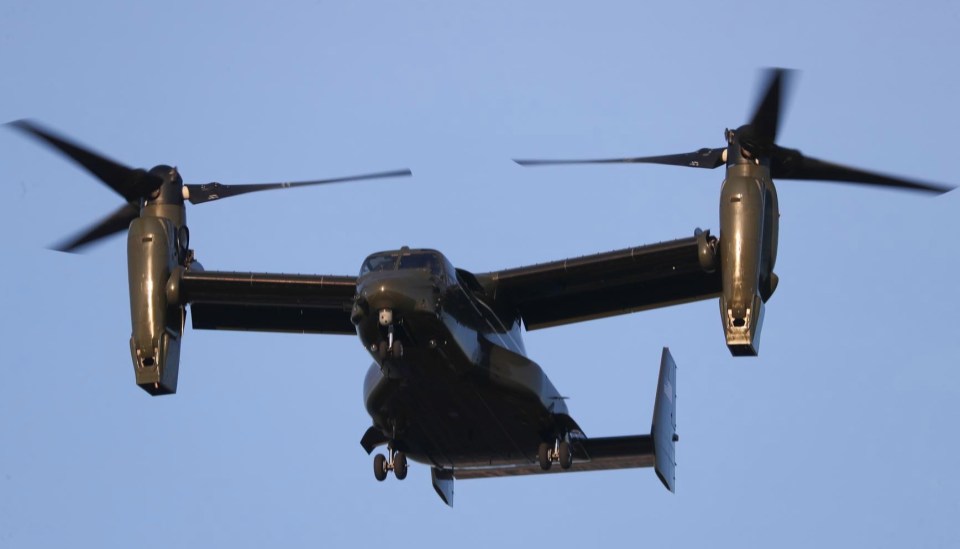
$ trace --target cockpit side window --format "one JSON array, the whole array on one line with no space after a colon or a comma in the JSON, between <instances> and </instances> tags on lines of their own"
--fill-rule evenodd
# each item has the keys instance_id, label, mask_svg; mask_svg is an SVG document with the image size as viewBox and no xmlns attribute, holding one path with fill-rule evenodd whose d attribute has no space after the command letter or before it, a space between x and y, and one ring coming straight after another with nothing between
<instances>
[{"instance_id":1,"label":"cockpit side window","mask_svg":"<svg viewBox=\"0 0 960 549\"><path fill-rule=\"evenodd\" d=\"M397 259L397 253L384 253L371 256L363 263L360 275L362 276L371 272L386 271L394 270Z\"/></svg>"}]
</instances>

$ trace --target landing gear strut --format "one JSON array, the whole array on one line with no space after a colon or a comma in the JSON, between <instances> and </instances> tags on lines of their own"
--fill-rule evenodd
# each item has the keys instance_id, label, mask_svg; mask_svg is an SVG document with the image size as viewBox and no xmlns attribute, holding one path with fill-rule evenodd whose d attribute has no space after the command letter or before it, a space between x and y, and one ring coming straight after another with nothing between
<instances>
[{"instance_id":1,"label":"landing gear strut","mask_svg":"<svg viewBox=\"0 0 960 549\"><path fill-rule=\"evenodd\" d=\"M387 329L387 336L386 340L380 341L376 349L379 357L382 361L388 357L399 358L403 356L403 346L399 339L395 337L395 326L392 309L383 309L379 311L379 324Z\"/></svg>"},{"instance_id":2,"label":"landing gear strut","mask_svg":"<svg viewBox=\"0 0 960 549\"><path fill-rule=\"evenodd\" d=\"M572 466L573 460L573 454L571 444L565 439L556 439L553 445L543 442L538 446L538 459L541 470L549 471L554 461L558 462L563 470L567 470Z\"/></svg>"},{"instance_id":3,"label":"landing gear strut","mask_svg":"<svg viewBox=\"0 0 960 549\"><path fill-rule=\"evenodd\" d=\"M405 453L388 448L388 457L378 453L374 458L374 471L375 477L378 481L382 481L386 479L389 471L392 470L395 476L398 480L402 480L406 478L408 470L407 463L407 459Z\"/></svg>"}]
</instances>

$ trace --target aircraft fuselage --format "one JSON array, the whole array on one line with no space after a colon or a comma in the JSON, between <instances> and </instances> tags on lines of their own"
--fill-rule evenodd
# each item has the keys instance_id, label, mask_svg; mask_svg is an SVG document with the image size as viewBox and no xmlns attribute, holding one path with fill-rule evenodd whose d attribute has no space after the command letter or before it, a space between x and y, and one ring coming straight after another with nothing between
<instances>
[{"instance_id":1,"label":"aircraft fuselage","mask_svg":"<svg viewBox=\"0 0 960 549\"><path fill-rule=\"evenodd\" d=\"M452 267L437 251L401 251L400 257L427 255L423 264L404 268L398 255L376 254L370 258L386 257L384 268L361 273L352 317L361 341L374 358L364 382L364 402L373 422L390 444L416 461L443 468L535 461L538 445L579 429L569 417L564 401L540 367L525 356L519 318L502 318L489 302L460 284Z\"/></svg>"}]
</instances>

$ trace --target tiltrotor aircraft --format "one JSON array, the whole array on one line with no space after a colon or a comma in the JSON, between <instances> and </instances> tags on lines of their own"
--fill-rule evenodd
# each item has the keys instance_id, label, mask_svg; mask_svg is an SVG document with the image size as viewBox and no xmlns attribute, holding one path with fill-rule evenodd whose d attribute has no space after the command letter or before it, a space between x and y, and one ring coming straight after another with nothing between
<instances>
[{"instance_id":1,"label":"tiltrotor aircraft","mask_svg":"<svg viewBox=\"0 0 960 549\"><path fill-rule=\"evenodd\" d=\"M728 345L734 354L756 354L762 305L776 286L772 271L776 248L776 199L770 176L863 180L863 172L846 171L774 145L780 76L776 77L751 123L728 134L728 147L675 156L629 160L715 167L726 162L728 173L722 196L720 241L705 231L673 241L494 272L474 273L454 266L437 250L404 248L372 254L363 262L358 276L299 275L205 270L189 247L185 202L196 204L255 191L411 174L406 170L316 181L254 185L184 184L178 170L162 164L147 171L128 168L30 121L17 121L11 125L64 153L124 198L125 204L106 218L57 247L69 252L126 229L132 331L130 350L137 384L151 395L173 394L177 388L181 341L189 306L194 329L236 330L355 335L373 359L364 382L364 402L373 422L360 439L367 453L386 446L374 459L374 477L383 481L391 470L399 480L407 476L408 459L430 466L433 486L445 503L453 505L454 480L573 471L651 467L668 490L675 488L676 367L668 349L663 348L650 433L615 437L587 437L540 366L526 356L521 327L532 330L720 296Z\"/></svg>"}]
</instances>

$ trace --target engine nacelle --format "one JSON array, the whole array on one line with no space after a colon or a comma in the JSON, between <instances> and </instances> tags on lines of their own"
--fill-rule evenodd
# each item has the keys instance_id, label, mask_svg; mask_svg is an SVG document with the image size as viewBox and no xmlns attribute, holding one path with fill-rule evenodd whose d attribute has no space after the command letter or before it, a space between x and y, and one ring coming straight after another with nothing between
<instances>
[{"instance_id":1,"label":"engine nacelle","mask_svg":"<svg viewBox=\"0 0 960 549\"><path fill-rule=\"evenodd\" d=\"M722 275L722 295L720 301L720 309L727 345L734 356L756 356L759 348L759 339L763 318L764 303L760 296L760 274L763 249L764 191L762 180L745 169L743 175L734 173L742 167L736 166L729 169L721 191L720 218L720 251Z\"/></svg>"},{"instance_id":2,"label":"engine nacelle","mask_svg":"<svg viewBox=\"0 0 960 549\"><path fill-rule=\"evenodd\" d=\"M178 265L177 227L169 218L144 216L136 219L130 225L128 235L128 273L132 328L130 346L137 385L153 396L176 393L180 352L180 339L183 332L185 317L184 307L178 304L171 304L167 297L167 285L170 274Z\"/></svg>"}]
</instances>

